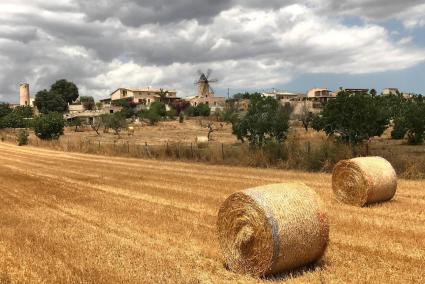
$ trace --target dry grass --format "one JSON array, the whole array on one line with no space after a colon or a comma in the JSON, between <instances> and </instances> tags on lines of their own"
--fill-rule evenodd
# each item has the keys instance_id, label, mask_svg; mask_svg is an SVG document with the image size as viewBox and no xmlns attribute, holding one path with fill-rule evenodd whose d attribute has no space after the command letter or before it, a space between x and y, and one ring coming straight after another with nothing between
<instances>
[{"instance_id":1,"label":"dry grass","mask_svg":"<svg viewBox=\"0 0 425 284\"><path fill-rule=\"evenodd\" d=\"M330 175L235 167L211 166L196 164L95 156L51 151L42 148L20 147L0 142L0 282L27 283L47 282L52 283L79 282L106 283L220 283L279 281L318 283L330 282L363 283L379 282L392 283L425 283L425 181L401 181L396 196L392 201L365 208L359 208L337 203L333 197ZM316 265L271 279L256 279L231 273L224 266L216 235L216 217L219 206L232 193L249 187L282 182L304 182L321 196L328 210L331 229L329 247L323 259Z\"/></svg>"}]
</instances>

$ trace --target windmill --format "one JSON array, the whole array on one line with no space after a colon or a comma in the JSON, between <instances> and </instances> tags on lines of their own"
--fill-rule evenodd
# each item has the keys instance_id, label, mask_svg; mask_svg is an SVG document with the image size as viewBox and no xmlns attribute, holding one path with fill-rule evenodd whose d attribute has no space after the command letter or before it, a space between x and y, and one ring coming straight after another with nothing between
<instances>
[{"instance_id":1,"label":"windmill","mask_svg":"<svg viewBox=\"0 0 425 284\"><path fill-rule=\"evenodd\" d=\"M200 70L198 70L198 75L199 73L200 77L195 83L195 85L198 85L198 97L209 97L209 96L214 94L214 91L210 85L210 83L213 83L219 81L216 79L210 79L210 78L212 71L211 69L208 69L206 73L205 73Z\"/></svg>"}]
</instances>

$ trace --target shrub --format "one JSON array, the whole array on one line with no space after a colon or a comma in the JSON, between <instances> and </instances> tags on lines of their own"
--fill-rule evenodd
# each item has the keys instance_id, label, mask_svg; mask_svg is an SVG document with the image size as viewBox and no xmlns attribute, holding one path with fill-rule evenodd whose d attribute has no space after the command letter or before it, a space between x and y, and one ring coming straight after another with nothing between
<instances>
[{"instance_id":1,"label":"shrub","mask_svg":"<svg viewBox=\"0 0 425 284\"><path fill-rule=\"evenodd\" d=\"M204 104L202 103L197 106L191 106L186 109L186 115L192 117L197 117L202 116L206 117L210 115L211 111L211 110L208 104Z\"/></svg>"},{"instance_id":2,"label":"shrub","mask_svg":"<svg viewBox=\"0 0 425 284\"><path fill-rule=\"evenodd\" d=\"M28 139L29 135L28 130L24 129L19 129L16 136L17 144L19 146L27 145L28 143Z\"/></svg>"},{"instance_id":3,"label":"shrub","mask_svg":"<svg viewBox=\"0 0 425 284\"><path fill-rule=\"evenodd\" d=\"M183 123L184 121L184 114L181 112L179 115L179 123Z\"/></svg>"},{"instance_id":4,"label":"shrub","mask_svg":"<svg viewBox=\"0 0 425 284\"><path fill-rule=\"evenodd\" d=\"M65 122L61 114L55 112L51 112L53 113L44 114L34 119L33 125L36 136L40 138L46 140L53 139L57 139L63 134Z\"/></svg>"},{"instance_id":5,"label":"shrub","mask_svg":"<svg viewBox=\"0 0 425 284\"><path fill-rule=\"evenodd\" d=\"M404 138L405 136L407 131L405 123L403 120L403 119L400 118L395 120L394 127L392 131L391 132L391 138L397 140L405 139Z\"/></svg>"}]
</instances>

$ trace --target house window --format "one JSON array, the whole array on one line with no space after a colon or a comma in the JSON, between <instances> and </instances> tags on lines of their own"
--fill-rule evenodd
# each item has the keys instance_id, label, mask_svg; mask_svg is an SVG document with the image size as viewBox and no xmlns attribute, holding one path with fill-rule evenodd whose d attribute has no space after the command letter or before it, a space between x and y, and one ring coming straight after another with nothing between
<instances>
[{"instance_id":1,"label":"house window","mask_svg":"<svg viewBox=\"0 0 425 284\"><path fill-rule=\"evenodd\" d=\"M110 113L113 114L114 112L114 110L110 110Z\"/></svg>"},{"instance_id":2,"label":"house window","mask_svg":"<svg viewBox=\"0 0 425 284\"><path fill-rule=\"evenodd\" d=\"M127 90L123 90L123 95L124 97L127 96Z\"/></svg>"}]
</instances>

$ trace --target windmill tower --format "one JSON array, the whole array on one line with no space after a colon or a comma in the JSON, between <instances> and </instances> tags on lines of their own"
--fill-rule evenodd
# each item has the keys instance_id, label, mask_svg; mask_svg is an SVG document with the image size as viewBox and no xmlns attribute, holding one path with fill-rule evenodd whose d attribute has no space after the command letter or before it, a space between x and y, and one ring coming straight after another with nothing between
<instances>
[{"instance_id":1,"label":"windmill tower","mask_svg":"<svg viewBox=\"0 0 425 284\"><path fill-rule=\"evenodd\" d=\"M30 104L30 103L29 84L25 83L21 84L20 85L20 106L29 106Z\"/></svg>"},{"instance_id":2,"label":"windmill tower","mask_svg":"<svg viewBox=\"0 0 425 284\"><path fill-rule=\"evenodd\" d=\"M199 80L195 81L195 85L198 85L198 92L197 96L203 98L213 97L214 95L214 91L210 85L210 83L213 83L219 81L216 79L210 79L210 78L212 71L213 70L209 69L208 70L206 74L203 72L199 70L198 73L200 76Z\"/></svg>"}]
</instances>

